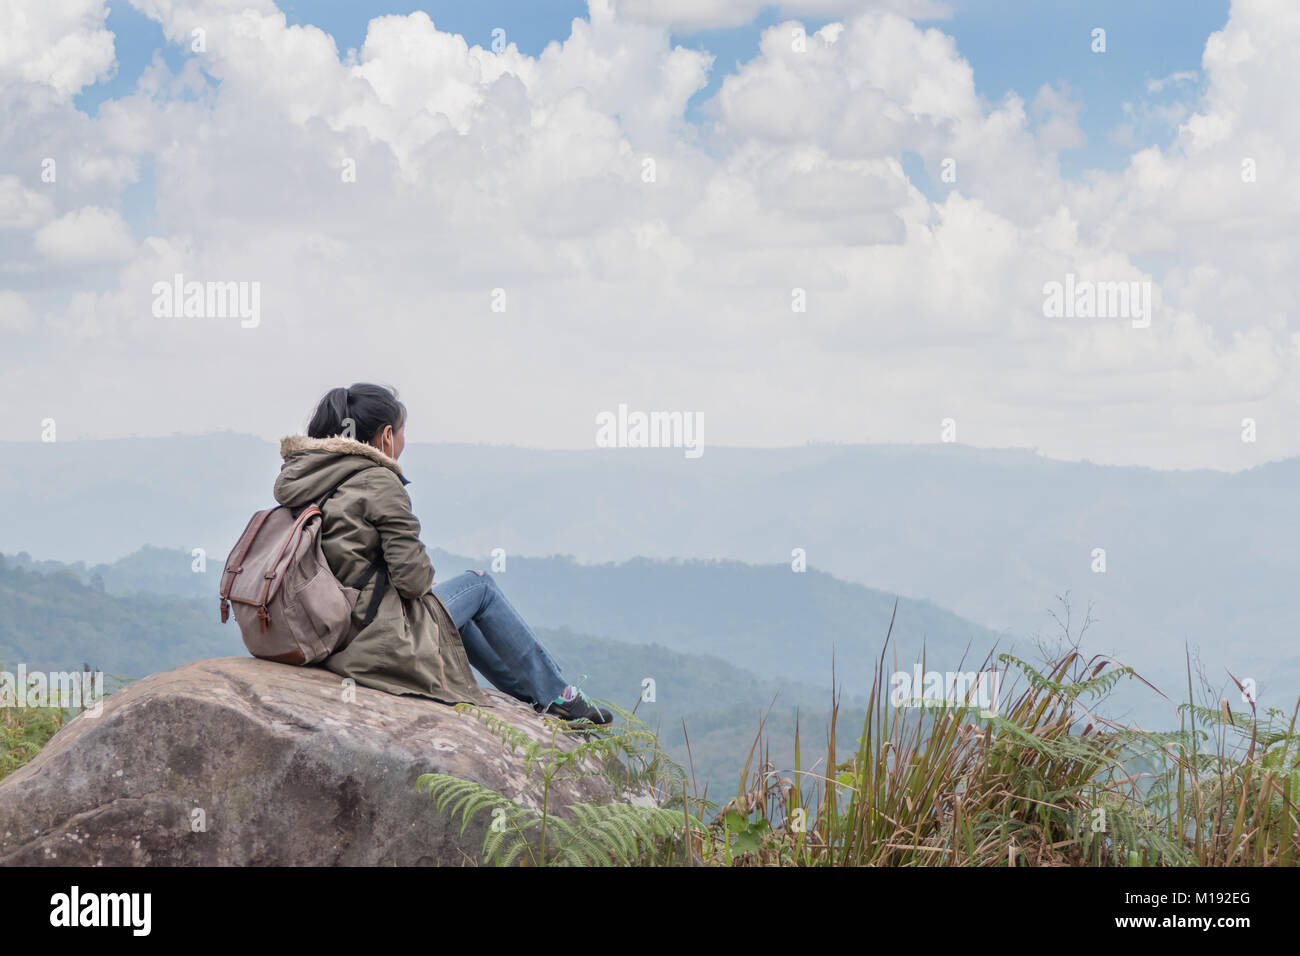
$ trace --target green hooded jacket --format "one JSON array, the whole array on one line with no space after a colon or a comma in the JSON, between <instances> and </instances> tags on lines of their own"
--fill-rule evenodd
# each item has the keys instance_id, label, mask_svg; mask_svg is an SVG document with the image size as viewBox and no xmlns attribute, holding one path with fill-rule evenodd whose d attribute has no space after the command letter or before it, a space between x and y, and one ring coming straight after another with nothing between
<instances>
[{"instance_id":1,"label":"green hooded jacket","mask_svg":"<svg viewBox=\"0 0 1300 956\"><path fill-rule=\"evenodd\" d=\"M295 508L315 501L341 482L347 480L324 504L320 544L329 567L343 584L354 587L379 556L386 562L385 591L373 622L361 629L379 577L375 574L358 595L348 638L319 665L361 685L397 694L415 694L450 704L464 701L490 707L490 702L474 678L459 632L440 600L433 594L434 568L420 537L420 523L413 514L399 463L371 445L339 436L320 439L291 435L281 440L282 467L274 486L274 498L282 505Z\"/></svg>"}]
</instances>

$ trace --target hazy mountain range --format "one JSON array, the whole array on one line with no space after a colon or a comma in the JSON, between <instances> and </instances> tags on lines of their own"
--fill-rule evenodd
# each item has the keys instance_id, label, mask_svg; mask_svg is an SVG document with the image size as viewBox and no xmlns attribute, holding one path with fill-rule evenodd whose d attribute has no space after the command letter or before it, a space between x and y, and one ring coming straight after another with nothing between
<instances>
[{"instance_id":1,"label":"hazy mountain range","mask_svg":"<svg viewBox=\"0 0 1300 956\"><path fill-rule=\"evenodd\" d=\"M487 562L492 549L504 550L511 587L532 588L524 556L569 555L582 564L648 558L729 559L769 566L770 577L749 579L753 590L713 596L687 565L673 586L697 590L677 615L654 608L659 570L645 569L596 627L564 619L575 630L726 655L745 654L742 638L690 624L725 606L756 621L793 620L786 673L823 674L827 665L809 660L805 637L827 632L813 608L838 599L818 571L883 592L921 598L987 629L1021 639L1055 629L1047 613L1059 593L1070 592L1078 615L1092 602L1091 650L1116 653L1177 697L1184 682L1184 644L1201 653L1210 681L1227 683L1227 670L1257 679L1262 703L1290 708L1300 687L1297 595L1300 461L1290 460L1239 473L1169 472L1052 461L1024 451L979 450L956 445L888 446L821 445L780 449L708 448L702 458L686 459L679 449L533 450L507 447L409 444L402 459L426 543ZM112 561L146 544L207 551L209 564L220 564L252 511L267 506L279 461L277 444L248 436L225 434L61 443L0 443L0 510L6 517L0 550L68 561ZM884 632L875 609L850 626L843 639L870 643ZM537 585L538 612L566 608L572 597L554 583ZM573 587L608 588L599 568L575 573ZM810 574L789 570L794 549L804 549ZM1097 574L1097 548L1105 548L1105 572ZM679 593L663 594L664 606L684 600Z\"/></svg>"},{"instance_id":2,"label":"hazy mountain range","mask_svg":"<svg viewBox=\"0 0 1300 956\"><path fill-rule=\"evenodd\" d=\"M909 667L924 645L931 660L956 664L967 651L980 662L992 647L1010 648L1010 639L923 602L901 599L894 614L894 597L814 571L798 574L780 566L761 567L732 562L634 560L618 564L583 565L565 557L511 559L495 576L516 609L537 629L564 629L625 644L653 645L663 650L718 658L759 679L816 687L818 704L828 701L833 667L847 698L858 696L869 682L893 616L893 642ZM40 660L44 667L66 667L94 657L94 665L135 678L201 656L244 653L236 625L218 623L219 560L199 574L189 553L171 549L147 548L112 563L93 566L34 560L26 554L4 556L6 606L0 606L0 659ZM485 564L435 548L430 552L440 580ZM587 666L582 657L556 655L567 676L576 680ZM635 701L643 674L628 686L608 689ZM207 654L191 653L194 641L210 649ZM59 600L32 600L47 591Z\"/></svg>"}]
</instances>

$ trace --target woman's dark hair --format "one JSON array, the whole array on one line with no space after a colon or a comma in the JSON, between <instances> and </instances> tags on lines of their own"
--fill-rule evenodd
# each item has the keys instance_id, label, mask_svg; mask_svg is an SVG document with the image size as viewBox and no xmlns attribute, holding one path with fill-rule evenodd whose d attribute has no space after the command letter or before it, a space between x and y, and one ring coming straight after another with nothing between
<instances>
[{"instance_id":1,"label":"woman's dark hair","mask_svg":"<svg viewBox=\"0 0 1300 956\"><path fill-rule=\"evenodd\" d=\"M395 390L373 384L361 383L345 388L336 388L327 393L318 404L307 428L308 437L325 438L344 434L348 418L352 423L352 437L368 444L386 425L391 425L396 433L402 426L406 416L406 406L399 401Z\"/></svg>"}]
</instances>

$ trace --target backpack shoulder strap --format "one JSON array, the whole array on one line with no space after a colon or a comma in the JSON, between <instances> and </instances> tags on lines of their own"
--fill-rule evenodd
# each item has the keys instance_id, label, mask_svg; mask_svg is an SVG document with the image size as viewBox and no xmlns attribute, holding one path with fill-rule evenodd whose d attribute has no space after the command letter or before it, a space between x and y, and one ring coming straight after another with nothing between
<instances>
[{"instance_id":1,"label":"backpack shoulder strap","mask_svg":"<svg viewBox=\"0 0 1300 956\"><path fill-rule=\"evenodd\" d=\"M368 627L374 620L378 612L380 604L387 588L388 579L386 563L381 555L370 567L359 581L352 586L359 590L363 590L373 577L375 581L375 587L365 616L361 625L362 629Z\"/></svg>"}]
</instances>

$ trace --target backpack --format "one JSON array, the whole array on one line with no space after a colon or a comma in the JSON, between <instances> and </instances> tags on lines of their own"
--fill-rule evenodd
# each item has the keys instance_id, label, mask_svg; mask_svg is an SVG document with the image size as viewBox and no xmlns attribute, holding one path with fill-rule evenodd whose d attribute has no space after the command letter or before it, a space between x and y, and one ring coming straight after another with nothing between
<instances>
[{"instance_id":1,"label":"backpack","mask_svg":"<svg viewBox=\"0 0 1300 956\"><path fill-rule=\"evenodd\" d=\"M220 612L222 624L228 620L232 608L247 650L256 658L296 665L309 665L319 662L337 650L350 631L351 618L359 594L373 576L379 575L362 627L372 623L386 588L387 572L381 556L352 588L337 580L326 561L320 543L323 503L357 473L379 465L371 465L355 471L315 502L294 508L280 506L255 513L226 560L220 587Z\"/></svg>"}]
</instances>

